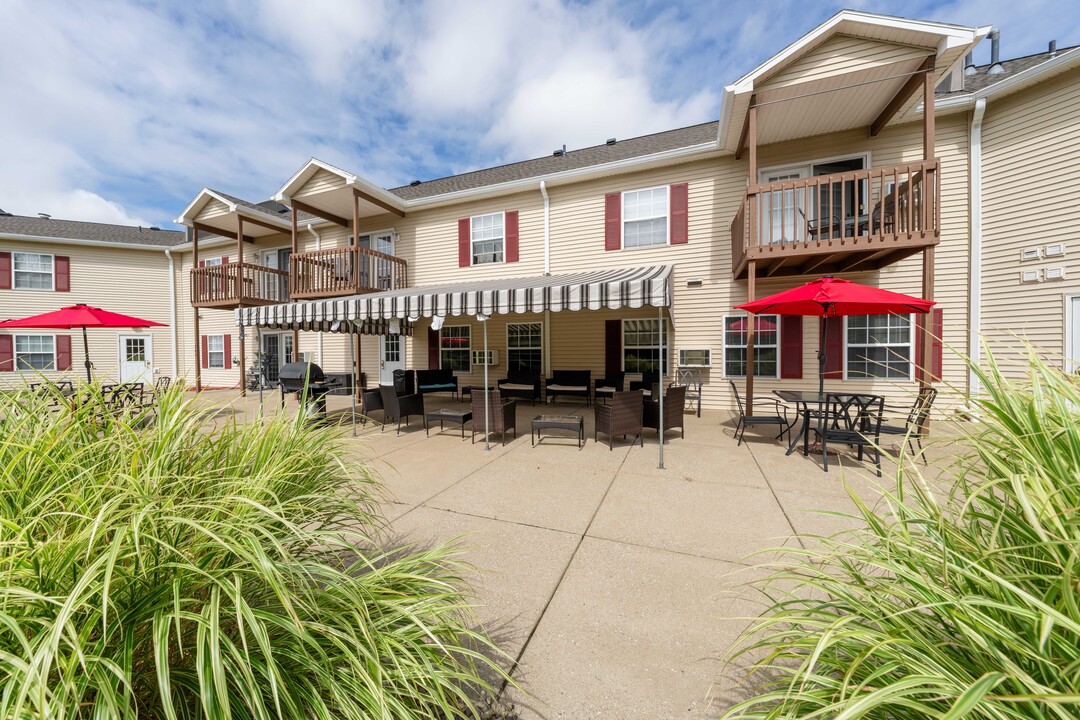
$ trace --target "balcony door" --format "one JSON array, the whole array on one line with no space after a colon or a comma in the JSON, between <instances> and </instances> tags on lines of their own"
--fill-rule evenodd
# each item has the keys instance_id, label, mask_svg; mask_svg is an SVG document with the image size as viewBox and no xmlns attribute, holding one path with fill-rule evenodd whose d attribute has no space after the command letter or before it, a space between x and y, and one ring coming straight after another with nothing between
<instances>
[{"instance_id":1,"label":"balcony door","mask_svg":"<svg viewBox=\"0 0 1080 720\"><path fill-rule=\"evenodd\" d=\"M764 236L758 239L761 245L805 241L806 208L804 201L793 188L761 194L761 220L759 224ZM807 177L810 172L809 167L786 168L781 171L762 170L760 181L764 183L778 183Z\"/></svg>"},{"instance_id":2,"label":"balcony door","mask_svg":"<svg viewBox=\"0 0 1080 720\"><path fill-rule=\"evenodd\" d=\"M287 302L289 298L288 293L288 274L290 264L289 260L292 253L291 247L268 249L261 253L260 264L264 267L282 271L287 274L280 276L271 276L264 274L260 276L265 287L261 288L263 294L260 296L278 302Z\"/></svg>"},{"instance_id":3,"label":"balcony door","mask_svg":"<svg viewBox=\"0 0 1080 720\"><path fill-rule=\"evenodd\" d=\"M362 255L358 257L360 274L359 281L360 287L375 288L381 290L386 290L394 287L393 276L396 270L396 264L383 258ZM359 243L360 247L378 252L390 256L395 256L395 234L391 229L359 236Z\"/></svg>"},{"instance_id":4,"label":"balcony door","mask_svg":"<svg viewBox=\"0 0 1080 720\"><path fill-rule=\"evenodd\" d=\"M846 235L851 236L859 223L856 219L865 213L866 183L851 180L812 187L799 183L793 188L761 194L760 223L762 230L761 244L808 241L826 237L840 237L842 229ZM805 165L760 170L759 183L777 183L865 169L867 162L865 154L852 157L809 162Z\"/></svg>"},{"instance_id":5,"label":"balcony door","mask_svg":"<svg viewBox=\"0 0 1080 720\"><path fill-rule=\"evenodd\" d=\"M848 180L830 183L815 188L814 211L813 217L817 219L818 234L827 237L854 236L858 228L865 225L867 185L865 181ZM812 167L812 175L816 177L820 176L851 172L865 169L865 156L815 163Z\"/></svg>"}]
</instances>

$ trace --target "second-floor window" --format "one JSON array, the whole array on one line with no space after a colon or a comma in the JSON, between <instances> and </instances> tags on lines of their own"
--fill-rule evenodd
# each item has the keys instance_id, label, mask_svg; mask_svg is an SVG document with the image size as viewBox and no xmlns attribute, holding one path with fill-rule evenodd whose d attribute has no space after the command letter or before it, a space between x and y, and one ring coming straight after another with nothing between
<instances>
[{"instance_id":1,"label":"second-floor window","mask_svg":"<svg viewBox=\"0 0 1080 720\"><path fill-rule=\"evenodd\" d=\"M668 241L668 186L624 192L622 196L622 247L627 248L661 245L666 245Z\"/></svg>"},{"instance_id":2,"label":"second-floor window","mask_svg":"<svg viewBox=\"0 0 1080 720\"><path fill-rule=\"evenodd\" d=\"M54 290L54 260L52 255L48 254L26 253L13 253L13 287L17 289Z\"/></svg>"},{"instance_id":3,"label":"second-floor window","mask_svg":"<svg viewBox=\"0 0 1080 720\"><path fill-rule=\"evenodd\" d=\"M459 326L444 326L440 332L440 365L442 369L450 369L454 371L467 372L471 369L471 328L467 325Z\"/></svg>"},{"instance_id":4,"label":"second-floor window","mask_svg":"<svg viewBox=\"0 0 1080 720\"><path fill-rule=\"evenodd\" d=\"M14 339L15 365L17 370L52 370L56 368L55 337L51 335L16 335Z\"/></svg>"},{"instance_id":5,"label":"second-floor window","mask_svg":"<svg viewBox=\"0 0 1080 720\"><path fill-rule=\"evenodd\" d=\"M472 216L471 221L471 242L472 264L476 265L486 263L504 262L504 213L500 212L486 215Z\"/></svg>"}]
</instances>

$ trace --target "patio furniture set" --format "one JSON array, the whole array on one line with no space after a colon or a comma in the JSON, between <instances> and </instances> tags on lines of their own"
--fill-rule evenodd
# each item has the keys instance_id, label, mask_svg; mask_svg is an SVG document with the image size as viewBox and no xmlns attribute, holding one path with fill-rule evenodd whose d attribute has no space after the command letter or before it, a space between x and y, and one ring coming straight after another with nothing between
<instances>
[{"instance_id":1,"label":"patio furniture set","mask_svg":"<svg viewBox=\"0 0 1080 720\"><path fill-rule=\"evenodd\" d=\"M911 453L920 451L932 407L939 391L929 387L922 388L910 406L887 404L883 396L863 393L855 393L776 390L773 397L754 397L754 402L759 407L768 405L769 413L747 415L737 385L731 381L738 412L735 434L736 442L741 445L748 427L761 426L779 428L778 440L787 435L791 440L785 455L791 455L802 443L804 456L811 454L810 435L815 432L820 444L824 471L828 472L829 443L856 448L858 460L863 460L864 451L872 455L877 474L881 477L881 435L905 436ZM789 407L785 402L795 405L794 419L789 414ZM802 424L792 437L792 430L801 417Z\"/></svg>"},{"instance_id":2,"label":"patio furniture set","mask_svg":"<svg viewBox=\"0 0 1080 720\"><path fill-rule=\"evenodd\" d=\"M171 386L171 378L167 376L159 376L151 387L142 382L132 382L101 385L100 396L87 391L85 387L77 387L73 381L40 382L28 384L29 391L47 399L49 411L58 411L64 409L71 409L100 401L100 407L97 417L102 418L106 415L119 415L125 412L156 411L158 397Z\"/></svg>"}]
</instances>

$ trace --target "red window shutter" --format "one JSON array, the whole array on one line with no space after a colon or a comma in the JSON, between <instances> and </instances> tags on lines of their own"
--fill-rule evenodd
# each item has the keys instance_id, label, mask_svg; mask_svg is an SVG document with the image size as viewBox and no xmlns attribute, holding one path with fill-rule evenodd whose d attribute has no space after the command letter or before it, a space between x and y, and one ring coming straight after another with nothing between
<instances>
[{"instance_id":1,"label":"red window shutter","mask_svg":"<svg viewBox=\"0 0 1080 720\"><path fill-rule=\"evenodd\" d=\"M9 252L0 252L0 289L12 289L12 254Z\"/></svg>"},{"instance_id":2,"label":"red window shutter","mask_svg":"<svg viewBox=\"0 0 1080 720\"><path fill-rule=\"evenodd\" d=\"M57 335L55 338L56 360L56 370L61 371L71 370L71 359L72 340L70 335Z\"/></svg>"},{"instance_id":3,"label":"red window shutter","mask_svg":"<svg viewBox=\"0 0 1080 720\"><path fill-rule=\"evenodd\" d=\"M780 361L780 377L793 379L802 378L803 372L803 318L799 316L781 316L780 340L781 344Z\"/></svg>"},{"instance_id":4,"label":"red window shutter","mask_svg":"<svg viewBox=\"0 0 1080 720\"><path fill-rule=\"evenodd\" d=\"M931 343L931 381L940 381L943 369L943 309L934 307L931 314L932 319L931 332L932 336ZM923 380L923 329L927 320L928 315L920 315L917 322L916 351L915 363L916 371L915 376L917 380Z\"/></svg>"},{"instance_id":5,"label":"red window shutter","mask_svg":"<svg viewBox=\"0 0 1080 720\"><path fill-rule=\"evenodd\" d=\"M230 261L228 256L222 256L221 260L222 264L228 264Z\"/></svg>"},{"instance_id":6,"label":"red window shutter","mask_svg":"<svg viewBox=\"0 0 1080 720\"><path fill-rule=\"evenodd\" d=\"M507 211L505 214L505 262L519 262L519 211Z\"/></svg>"},{"instance_id":7,"label":"red window shutter","mask_svg":"<svg viewBox=\"0 0 1080 720\"><path fill-rule=\"evenodd\" d=\"M843 318L839 317L820 318L819 322L825 322L824 348L826 356L826 360L824 369L826 379L843 379L844 357Z\"/></svg>"},{"instance_id":8,"label":"red window shutter","mask_svg":"<svg viewBox=\"0 0 1080 720\"><path fill-rule=\"evenodd\" d=\"M224 369L228 370L232 368L231 349L231 335L227 334L223 336L224 358Z\"/></svg>"},{"instance_id":9,"label":"red window shutter","mask_svg":"<svg viewBox=\"0 0 1080 720\"><path fill-rule=\"evenodd\" d=\"M688 242L688 183L670 185L670 244L684 244Z\"/></svg>"},{"instance_id":10,"label":"red window shutter","mask_svg":"<svg viewBox=\"0 0 1080 720\"><path fill-rule=\"evenodd\" d=\"M0 372L9 372L14 370L14 348L12 335L0 335Z\"/></svg>"},{"instance_id":11,"label":"red window shutter","mask_svg":"<svg viewBox=\"0 0 1080 720\"><path fill-rule=\"evenodd\" d=\"M61 292L70 292L70 258L66 256L54 256L54 278L55 290Z\"/></svg>"},{"instance_id":12,"label":"red window shutter","mask_svg":"<svg viewBox=\"0 0 1080 720\"><path fill-rule=\"evenodd\" d=\"M209 365L208 343L208 339L206 335L200 336L201 346L201 369L208 369Z\"/></svg>"},{"instance_id":13,"label":"red window shutter","mask_svg":"<svg viewBox=\"0 0 1080 720\"><path fill-rule=\"evenodd\" d=\"M623 368L622 345L622 321L618 319L605 321L605 371L609 378L614 373L621 372Z\"/></svg>"},{"instance_id":14,"label":"red window shutter","mask_svg":"<svg viewBox=\"0 0 1080 720\"><path fill-rule=\"evenodd\" d=\"M439 340L440 332L429 327L428 332L428 367L432 370L439 369L440 365L440 353Z\"/></svg>"},{"instance_id":15,"label":"red window shutter","mask_svg":"<svg viewBox=\"0 0 1080 720\"><path fill-rule=\"evenodd\" d=\"M604 234L606 251L621 249L621 193L613 193L605 195L605 227Z\"/></svg>"},{"instance_id":16,"label":"red window shutter","mask_svg":"<svg viewBox=\"0 0 1080 720\"><path fill-rule=\"evenodd\" d=\"M470 218L464 218L458 220L458 255L459 267L469 267L471 264L471 222Z\"/></svg>"},{"instance_id":17,"label":"red window shutter","mask_svg":"<svg viewBox=\"0 0 1080 720\"><path fill-rule=\"evenodd\" d=\"M205 260L200 260L198 263L198 267L205 267Z\"/></svg>"}]
</instances>

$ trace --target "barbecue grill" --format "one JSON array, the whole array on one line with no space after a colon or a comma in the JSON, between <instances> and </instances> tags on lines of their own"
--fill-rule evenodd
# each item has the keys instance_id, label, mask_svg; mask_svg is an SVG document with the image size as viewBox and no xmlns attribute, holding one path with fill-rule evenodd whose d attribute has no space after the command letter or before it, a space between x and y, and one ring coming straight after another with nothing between
<instances>
[{"instance_id":1,"label":"barbecue grill","mask_svg":"<svg viewBox=\"0 0 1080 720\"><path fill-rule=\"evenodd\" d=\"M283 364L280 369L278 380L282 395L282 406L284 407L286 393L296 393L302 405L307 405L310 415L318 417L324 416L326 412L326 395L335 388L342 384L339 380L329 378L317 364L300 361Z\"/></svg>"}]
</instances>

